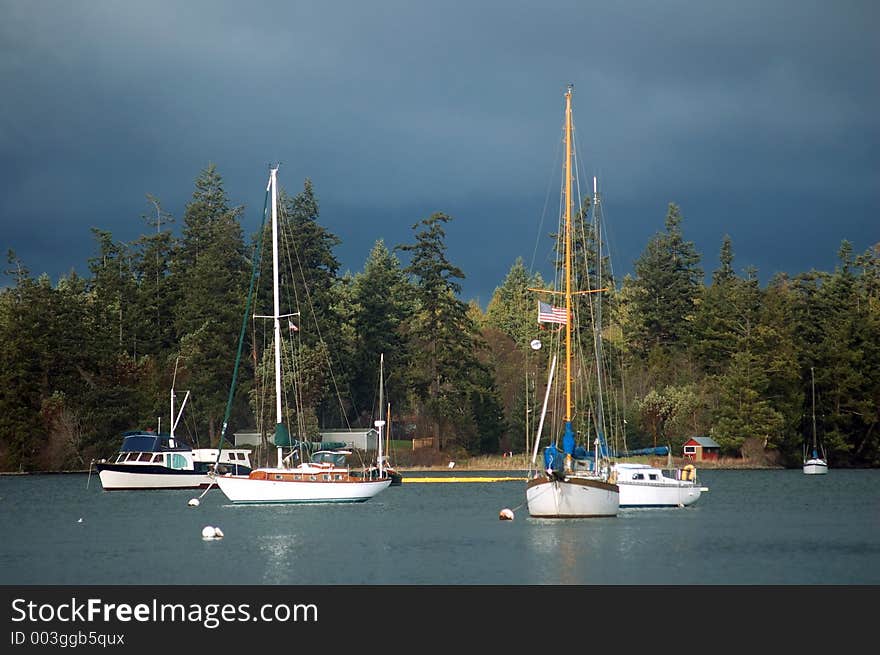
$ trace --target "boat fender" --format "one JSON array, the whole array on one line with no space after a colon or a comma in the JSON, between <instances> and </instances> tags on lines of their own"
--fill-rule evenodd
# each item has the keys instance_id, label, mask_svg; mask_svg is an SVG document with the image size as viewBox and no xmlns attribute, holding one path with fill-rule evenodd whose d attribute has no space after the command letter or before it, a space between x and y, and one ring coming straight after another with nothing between
<instances>
[{"instance_id":1,"label":"boat fender","mask_svg":"<svg viewBox=\"0 0 880 655\"><path fill-rule=\"evenodd\" d=\"M616 484L617 482L617 471L613 469L608 478L608 482L611 484Z\"/></svg>"},{"instance_id":2,"label":"boat fender","mask_svg":"<svg viewBox=\"0 0 880 655\"><path fill-rule=\"evenodd\" d=\"M509 508L505 508L500 511L499 516L499 520L514 520L514 513Z\"/></svg>"}]
</instances>

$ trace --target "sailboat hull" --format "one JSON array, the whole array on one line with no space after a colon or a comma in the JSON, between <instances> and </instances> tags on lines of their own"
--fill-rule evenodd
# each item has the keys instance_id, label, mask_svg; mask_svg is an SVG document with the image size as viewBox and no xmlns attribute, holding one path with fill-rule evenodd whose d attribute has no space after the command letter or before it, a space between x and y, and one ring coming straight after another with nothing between
<instances>
[{"instance_id":1,"label":"sailboat hull","mask_svg":"<svg viewBox=\"0 0 880 655\"><path fill-rule=\"evenodd\" d=\"M528 481L526 491L526 495L529 514L537 518L580 518L613 517L618 514L620 503L619 487L596 478L569 476L562 478L541 475Z\"/></svg>"},{"instance_id":2,"label":"sailboat hull","mask_svg":"<svg viewBox=\"0 0 880 655\"><path fill-rule=\"evenodd\" d=\"M818 474L826 474L828 470L827 464L824 460L818 459L812 459L805 462L803 466L803 470L804 474L809 474L813 475Z\"/></svg>"},{"instance_id":3,"label":"sailboat hull","mask_svg":"<svg viewBox=\"0 0 880 655\"><path fill-rule=\"evenodd\" d=\"M236 504L349 503L365 502L391 485L391 479L352 481L335 481L279 480L227 475L217 477L215 481L222 491L231 502Z\"/></svg>"}]
</instances>

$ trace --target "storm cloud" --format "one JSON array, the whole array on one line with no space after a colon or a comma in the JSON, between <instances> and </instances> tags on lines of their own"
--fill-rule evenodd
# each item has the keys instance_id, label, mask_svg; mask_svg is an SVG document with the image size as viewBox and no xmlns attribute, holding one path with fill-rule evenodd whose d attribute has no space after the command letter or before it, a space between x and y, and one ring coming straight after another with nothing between
<instances>
[{"instance_id":1,"label":"storm cloud","mask_svg":"<svg viewBox=\"0 0 880 655\"><path fill-rule=\"evenodd\" d=\"M840 241L850 240L857 254L879 242L880 144L880 6L873 2L749 1L732 3L669 0L662 2L469 1L147 2L0 0L0 217L2 250L13 249L34 274L84 273L95 248L89 228L99 226L125 242L149 230L142 217L155 211L145 194L155 195L179 227L197 175L210 161L216 164L233 204L245 205L244 227L249 234L258 224L269 163L281 161L280 183L294 194L311 177L321 206L321 223L343 240L337 252L345 270L359 271L376 239L390 246L413 241L412 225L436 211L448 213L448 258L465 271L464 297L486 303L518 255L531 264L551 175L556 173L565 87L573 83L580 162L588 174L601 178L615 273L624 275L663 221L669 201L680 205L686 238L695 241L707 271L714 269L724 234L731 235L737 271L755 265L763 281L779 271L833 270Z\"/></svg>"}]
</instances>

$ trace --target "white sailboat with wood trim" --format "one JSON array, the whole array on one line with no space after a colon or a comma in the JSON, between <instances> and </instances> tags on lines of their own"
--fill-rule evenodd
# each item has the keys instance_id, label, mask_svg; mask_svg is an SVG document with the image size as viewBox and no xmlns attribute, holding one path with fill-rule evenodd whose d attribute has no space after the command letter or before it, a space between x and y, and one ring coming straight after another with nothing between
<instances>
[{"instance_id":1,"label":"white sailboat with wood trim","mask_svg":"<svg viewBox=\"0 0 880 655\"><path fill-rule=\"evenodd\" d=\"M804 474L812 475L821 474L826 474L828 471L827 459L825 455L824 448L818 443L817 438L815 407L815 389L814 370L811 366L812 411L812 440L811 449L807 451L807 445L804 446L803 469Z\"/></svg>"},{"instance_id":2,"label":"white sailboat with wood trim","mask_svg":"<svg viewBox=\"0 0 880 655\"><path fill-rule=\"evenodd\" d=\"M601 389L602 385L601 366L596 366L598 391L596 433L593 442L593 457L583 457L584 448L576 448L576 433L573 425L576 409L572 392L573 376L572 334L575 317L572 298L575 294L590 293L586 291L575 292L572 288L572 156L573 133L572 110L572 86L565 93L565 171L563 243L563 290L542 290L548 293L560 293L566 301L563 309L539 302L538 320L564 324L564 370L564 429L561 451L555 439L544 450L544 468L533 472L526 484L526 499L530 516L541 518L573 518L614 517L619 513L620 491L606 456L607 448L603 433L602 404ZM551 364L540 421L532 455L532 466L536 468L537 450L547 412L547 406L556 366L555 356Z\"/></svg>"},{"instance_id":3,"label":"white sailboat with wood trim","mask_svg":"<svg viewBox=\"0 0 880 655\"><path fill-rule=\"evenodd\" d=\"M277 450L277 466L256 468L247 475L218 475L215 479L217 485L229 500L236 504L295 503L354 503L367 501L390 486L392 480L381 467L359 470L347 465L348 450L324 450L313 453L309 460L295 465L291 463L296 452L292 450L285 456L282 447L291 443L289 432L283 422L281 359L281 320L293 314L281 314L280 306L278 260L278 218L277 167L272 167L266 193L271 193L271 207L273 262L273 292L274 310L271 317L274 323L275 408L276 412L275 442ZM382 461L381 438L379 444L379 461Z\"/></svg>"}]
</instances>

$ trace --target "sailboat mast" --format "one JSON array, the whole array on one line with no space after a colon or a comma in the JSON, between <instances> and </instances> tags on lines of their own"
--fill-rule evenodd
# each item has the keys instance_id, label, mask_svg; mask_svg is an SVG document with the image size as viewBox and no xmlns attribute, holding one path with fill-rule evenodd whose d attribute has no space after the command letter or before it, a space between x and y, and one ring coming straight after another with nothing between
<instances>
[{"instance_id":1,"label":"sailboat mast","mask_svg":"<svg viewBox=\"0 0 880 655\"><path fill-rule=\"evenodd\" d=\"M602 308L601 293L598 292L596 302L596 322L594 338L597 373L597 438L601 444L604 440L605 419L604 414L603 383L602 316ZM599 198L597 188L597 178L593 176L593 213L595 225L595 233L597 257L596 270L596 289L602 288L602 243L600 229Z\"/></svg>"},{"instance_id":2,"label":"sailboat mast","mask_svg":"<svg viewBox=\"0 0 880 655\"><path fill-rule=\"evenodd\" d=\"M278 433L277 426L282 423L281 380L281 347L280 308L278 270L279 266L278 243L277 196L277 167L270 168L271 197L272 201L271 210L273 257L273 312L274 334L274 355L276 410L276 436ZM277 451L279 469L282 465L282 449L279 445Z\"/></svg>"},{"instance_id":3,"label":"sailboat mast","mask_svg":"<svg viewBox=\"0 0 880 655\"><path fill-rule=\"evenodd\" d=\"M384 385L384 353L380 353L379 398L379 418L375 423L378 429L377 443L378 447L377 463L379 471L380 477L384 476L383 448L383 427L386 421L383 419L384 405L383 389Z\"/></svg>"},{"instance_id":4,"label":"sailboat mast","mask_svg":"<svg viewBox=\"0 0 880 655\"><path fill-rule=\"evenodd\" d=\"M564 211L565 223L564 229L565 243L564 249L565 267L565 291L566 325L565 335L566 349L566 370L565 374L566 384L565 390L566 396L566 407L565 420L568 424L572 419L572 412L571 389L572 382L571 373L571 337L572 309L571 276L571 212L572 200L571 196L572 188L571 151L572 129L571 106L572 85L569 85L565 95L566 100L565 133L565 207Z\"/></svg>"},{"instance_id":5,"label":"sailboat mast","mask_svg":"<svg viewBox=\"0 0 880 655\"><path fill-rule=\"evenodd\" d=\"M817 445L816 426L815 403L815 390L814 367L811 367L812 404L812 416L813 450L813 457L817 457Z\"/></svg>"}]
</instances>

